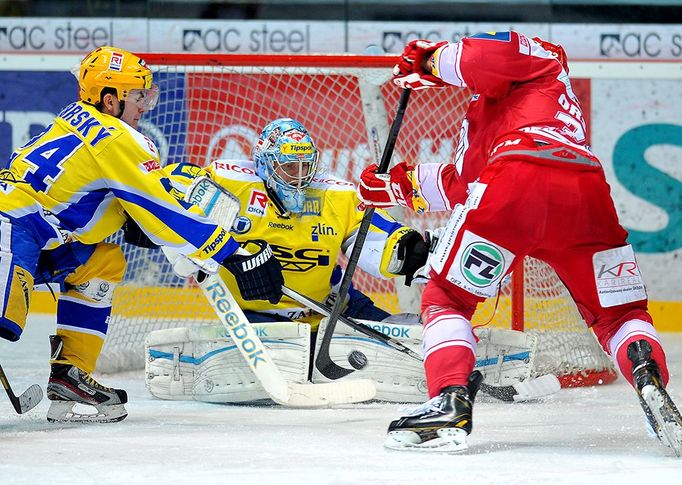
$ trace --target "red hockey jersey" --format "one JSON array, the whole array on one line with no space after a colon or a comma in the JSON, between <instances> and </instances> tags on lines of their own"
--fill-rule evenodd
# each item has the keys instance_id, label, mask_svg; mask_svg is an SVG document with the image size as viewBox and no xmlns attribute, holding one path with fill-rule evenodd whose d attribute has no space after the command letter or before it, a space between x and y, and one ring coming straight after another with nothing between
<instances>
[{"instance_id":1,"label":"red hockey jersey","mask_svg":"<svg viewBox=\"0 0 682 485\"><path fill-rule=\"evenodd\" d=\"M561 163L561 154L568 154L568 164L575 158L577 167L598 166L598 162L586 145L585 124L579 103L572 90L566 65L541 43L516 32L480 33L456 43L450 43L437 50L434 55L434 74L449 84L472 89L474 93L462 125L454 164L422 164L417 166L413 175L423 201L414 200L416 206L429 211L449 210L466 199L467 185L475 180L491 158L494 149L499 160L502 155L499 144L512 143L506 135L525 133L539 146L548 146L555 150L550 157L540 157Z\"/></svg>"}]
</instances>

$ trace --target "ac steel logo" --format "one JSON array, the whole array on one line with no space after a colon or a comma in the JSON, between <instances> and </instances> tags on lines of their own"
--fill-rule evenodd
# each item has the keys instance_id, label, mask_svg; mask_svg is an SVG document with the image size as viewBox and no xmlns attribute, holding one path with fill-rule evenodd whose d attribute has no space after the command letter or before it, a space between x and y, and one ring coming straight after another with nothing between
<instances>
[{"instance_id":1,"label":"ac steel logo","mask_svg":"<svg viewBox=\"0 0 682 485\"><path fill-rule=\"evenodd\" d=\"M630 58L638 58L642 57L655 58L661 56L665 42L657 32L648 32L644 33L636 32L628 32L626 33L604 33L600 34L600 55L606 57L619 57L624 56ZM670 49L673 56L679 56L682 36L678 35L673 35L671 39L672 48ZM677 48L677 54L675 54L675 45Z\"/></svg>"},{"instance_id":2,"label":"ac steel logo","mask_svg":"<svg viewBox=\"0 0 682 485\"><path fill-rule=\"evenodd\" d=\"M283 271L288 271L300 273L309 271L319 266L329 267L330 263L329 250L312 248L306 248L296 249L288 247L276 245L271 245L274 255L280 263Z\"/></svg>"},{"instance_id":3,"label":"ac steel logo","mask_svg":"<svg viewBox=\"0 0 682 485\"><path fill-rule=\"evenodd\" d=\"M232 228L233 232L237 234L246 234L251 229L252 225L251 220L247 217L243 216L239 216L234 222Z\"/></svg>"},{"instance_id":4,"label":"ac steel logo","mask_svg":"<svg viewBox=\"0 0 682 485\"><path fill-rule=\"evenodd\" d=\"M246 214L252 214L259 217L264 217L266 213L268 202L268 198L265 192L253 189L251 193L248 205L246 209Z\"/></svg>"},{"instance_id":5,"label":"ac steel logo","mask_svg":"<svg viewBox=\"0 0 682 485\"><path fill-rule=\"evenodd\" d=\"M301 53L310 52L310 40L311 36L310 25L306 25L301 28L293 28L289 26L285 28L274 28L268 24L264 23L256 27L250 28L187 28L182 30L182 50L186 52L223 52L234 53L238 52L251 53Z\"/></svg>"},{"instance_id":6,"label":"ac steel logo","mask_svg":"<svg viewBox=\"0 0 682 485\"><path fill-rule=\"evenodd\" d=\"M481 242L476 242L469 245L464 251L461 260L461 269L462 273L469 283L477 287L487 287L502 276L504 265L504 257L500 250L493 245Z\"/></svg>"},{"instance_id":7,"label":"ac steel logo","mask_svg":"<svg viewBox=\"0 0 682 485\"><path fill-rule=\"evenodd\" d=\"M605 264L602 264L597 275L597 284L599 288L615 287L635 284L639 284L641 281L639 269L636 261L624 261L609 267Z\"/></svg>"}]
</instances>

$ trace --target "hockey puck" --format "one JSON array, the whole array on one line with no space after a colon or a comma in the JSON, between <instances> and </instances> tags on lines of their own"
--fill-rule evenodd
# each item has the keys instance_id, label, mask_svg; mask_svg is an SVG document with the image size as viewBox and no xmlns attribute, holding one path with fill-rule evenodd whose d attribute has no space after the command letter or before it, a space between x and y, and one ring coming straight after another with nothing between
<instances>
[{"instance_id":1,"label":"hockey puck","mask_svg":"<svg viewBox=\"0 0 682 485\"><path fill-rule=\"evenodd\" d=\"M357 370L364 368L367 364L367 358L365 354L359 351L355 350L350 353L348 357L348 361L353 368Z\"/></svg>"}]
</instances>

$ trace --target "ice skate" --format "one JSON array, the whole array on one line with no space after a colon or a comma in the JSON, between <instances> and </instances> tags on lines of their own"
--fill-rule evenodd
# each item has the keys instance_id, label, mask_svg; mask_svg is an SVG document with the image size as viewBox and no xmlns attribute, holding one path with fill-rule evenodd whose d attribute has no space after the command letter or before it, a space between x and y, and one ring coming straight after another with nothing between
<instances>
[{"instance_id":1,"label":"ice skate","mask_svg":"<svg viewBox=\"0 0 682 485\"><path fill-rule=\"evenodd\" d=\"M466 436L471 433L473 425L472 416L473 403L483 377L479 371L473 371L469 377L468 386L450 386L442 390L440 394L416 409L409 415L394 421L389 425L387 438L384 444L386 448L397 450L408 450L430 452L453 453L462 452L468 448Z\"/></svg>"},{"instance_id":2,"label":"ice skate","mask_svg":"<svg viewBox=\"0 0 682 485\"><path fill-rule=\"evenodd\" d=\"M633 377L643 410L652 429L661 442L672 449L678 457L682 456L682 418L674 403L666 391L660 377L659 368L655 361L650 358L652 348L646 340L640 340L629 344L626 354L633 364Z\"/></svg>"},{"instance_id":3,"label":"ice skate","mask_svg":"<svg viewBox=\"0 0 682 485\"><path fill-rule=\"evenodd\" d=\"M109 423L123 420L127 415L124 405L127 401L127 394L124 390L105 387L97 382L88 374L72 364L59 362L61 350L61 339L56 336L51 336L52 356L51 372L47 387L47 396L52 402L47 414L47 421L52 422L68 422ZM94 412L79 412L73 408L77 405L84 405L96 408Z\"/></svg>"}]
</instances>

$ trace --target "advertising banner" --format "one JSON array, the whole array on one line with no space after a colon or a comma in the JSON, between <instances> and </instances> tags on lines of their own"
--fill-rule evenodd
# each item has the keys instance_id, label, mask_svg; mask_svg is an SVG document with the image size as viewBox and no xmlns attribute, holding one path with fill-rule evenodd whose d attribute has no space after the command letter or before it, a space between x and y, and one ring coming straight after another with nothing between
<instances>
[{"instance_id":1,"label":"advertising banner","mask_svg":"<svg viewBox=\"0 0 682 485\"><path fill-rule=\"evenodd\" d=\"M490 31L519 30L532 37L537 36L563 45L571 59L682 60L682 26L674 24L578 24L455 22L293 21L245 20L211 20L179 19L165 20L122 18L0 18L0 53L32 52L37 53L86 53L96 47L113 44L137 52L261 53L274 54L343 53L363 53L370 46L377 46L389 53L399 53L406 42L419 38L456 41L466 35Z\"/></svg>"}]
</instances>

